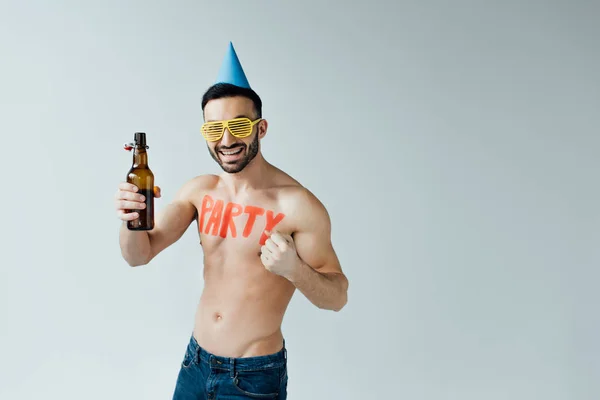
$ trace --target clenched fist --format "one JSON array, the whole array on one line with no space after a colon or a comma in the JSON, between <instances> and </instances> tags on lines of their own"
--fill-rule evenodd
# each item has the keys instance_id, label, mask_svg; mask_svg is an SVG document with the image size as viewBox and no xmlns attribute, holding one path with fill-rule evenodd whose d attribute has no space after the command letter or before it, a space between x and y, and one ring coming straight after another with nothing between
<instances>
[{"instance_id":1,"label":"clenched fist","mask_svg":"<svg viewBox=\"0 0 600 400\"><path fill-rule=\"evenodd\" d=\"M135 210L145 209L144 196L138 193L138 187L132 184L125 182L121 182L118 187L117 193L115 195L115 206L118 218L124 221L131 221L136 219L140 216ZM160 188L156 185L153 189L155 198L160 198Z\"/></svg>"},{"instance_id":2,"label":"clenched fist","mask_svg":"<svg viewBox=\"0 0 600 400\"><path fill-rule=\"evenodd\" d=\"M290 235L274 232L270 233L266 232L268 237L265 243L261 248L261 260L266 269L289 280L292 276L298 267L300 259L297 253L293 239Z\"/></svg>"}]
</instances>

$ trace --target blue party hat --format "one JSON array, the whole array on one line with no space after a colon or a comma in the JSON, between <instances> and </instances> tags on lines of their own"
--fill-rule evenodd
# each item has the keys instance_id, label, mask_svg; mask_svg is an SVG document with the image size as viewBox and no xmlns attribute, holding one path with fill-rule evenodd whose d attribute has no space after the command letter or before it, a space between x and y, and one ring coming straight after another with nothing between
<instances>
[{"instance_id":1,"label":"blue party hat","mask_svg":"<svg viewBox=\"0 0 600 400\"><path fill-rule=\"evenodd\" d=\"M246 88L251 88L233 46L233 45L230 41L228 49L223 61L215 83L227 83Z\"/></svg>"}]
</instances>

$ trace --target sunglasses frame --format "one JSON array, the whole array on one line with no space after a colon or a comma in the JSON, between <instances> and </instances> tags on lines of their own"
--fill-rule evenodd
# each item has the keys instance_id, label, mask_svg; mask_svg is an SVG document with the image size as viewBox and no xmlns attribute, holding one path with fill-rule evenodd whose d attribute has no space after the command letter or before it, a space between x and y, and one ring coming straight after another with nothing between
<instances>
[{"instance_id":1,"label":"sunglasses frame","mask_svg":"<svg viewBox=\"0 0 600 400\"><path fill-rule=\"evenodd\" d=\"M220 140L223 136L226 128L228 129L233 136L239 138L244 138L250 136L252 133L254 126L264 118L259 118L253 121L246 117L241 117L228 120L206 122L202 125L200 129L203 136L207 141L216 141ZM241 121L246 121L250 124L250 128L247 134L233 134L229 128L230 123L240 122ZM210 139L206 133L205 135L205 128L208 126L215 125L219 123L222 127L220 134L216 135L211 135Z\"/></svg>"}]
</instances>

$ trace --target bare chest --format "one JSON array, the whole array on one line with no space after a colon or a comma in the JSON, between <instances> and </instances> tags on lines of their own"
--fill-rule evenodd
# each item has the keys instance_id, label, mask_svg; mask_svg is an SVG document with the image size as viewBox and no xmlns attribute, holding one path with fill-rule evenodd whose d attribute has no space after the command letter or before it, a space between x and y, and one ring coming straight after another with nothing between
<instances>
[{"instance_id":1,"label":"bare chest","mask_svg":"<svg viewBox=\"0 0 600 400\"><path fill-rule=\"evenodd\" d=\"M218 193L211 193L203 196L198 205L198 232L205 252L210 253L220 250L236 254L243 257L250 256L258 256L260 248L265 242L267 238L265 231L270 231L274 229L287 233L291 232L292 226L290 218L280 206L276 199L264 197L233 199Z\"/></svg>"}]
</instances>

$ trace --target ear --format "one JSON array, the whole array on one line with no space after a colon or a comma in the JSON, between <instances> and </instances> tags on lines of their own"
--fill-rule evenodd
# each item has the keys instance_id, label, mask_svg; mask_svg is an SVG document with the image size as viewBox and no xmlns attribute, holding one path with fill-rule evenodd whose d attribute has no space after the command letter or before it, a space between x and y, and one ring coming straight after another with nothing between
<instances>
[{"instance_id":1,"label":"ear","mask_svg":"<svg viewBox=\"0 0 600 400\"><path fill-rule=\"evenodd\" d=\"M268 124L267 120L263 119L258 124L258 135L261 140L267 133Z\"/></svg>"}]
</instances>

